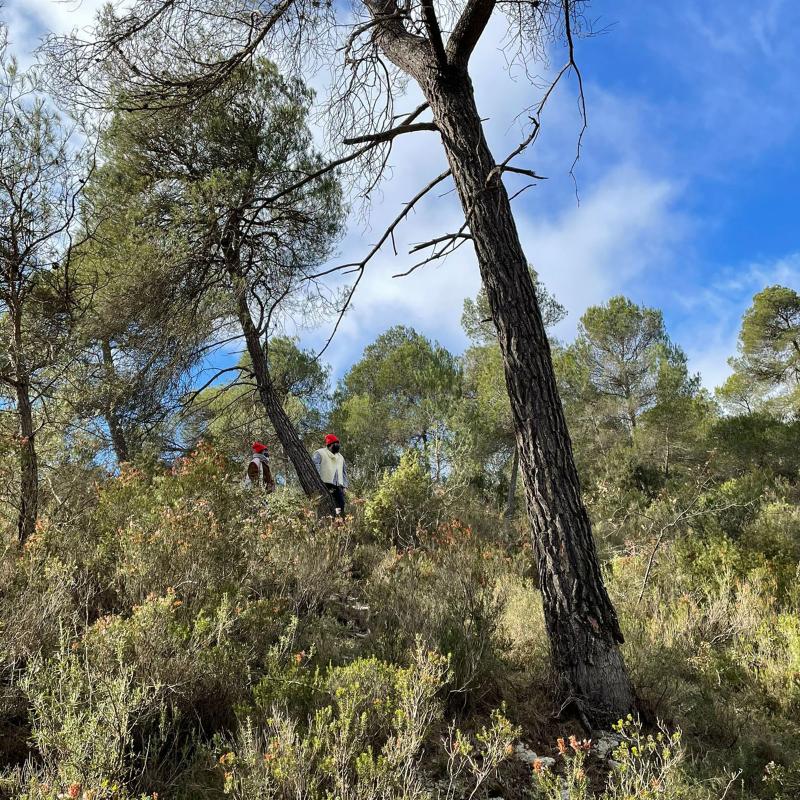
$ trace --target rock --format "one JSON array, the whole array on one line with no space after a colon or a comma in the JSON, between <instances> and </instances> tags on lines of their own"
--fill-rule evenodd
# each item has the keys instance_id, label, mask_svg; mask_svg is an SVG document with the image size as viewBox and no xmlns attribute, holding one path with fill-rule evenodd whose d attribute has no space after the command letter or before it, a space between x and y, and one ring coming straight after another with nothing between
<instances>
[{"instance_id":1,"label":"rock","mask_svg":"<svg viewBox=\"0 0 800 800\"><path fill-rule=\"evenodd\" d=\"M544 768L551 769L555 764L555 759L550 757L538 756L535 752L525 747L521 742L515 746L515 755L518 760L531 766L538 760Z\"/></svg>"},{"instance_id":2,"label":"rock","mask_svg":"<svg viewBox=\"0 0 800 800\"><path fill-rule=\"evenodd\" d=\"M538 757L536 753L528 749L521 742L515 746L515 754L516 758L524 763L531 765L535 762Z\"/></svg>"},{"instance_id":3,"label":"rock","mask_svg":"<svg viewBox=\"0 0 800 800\"><path fill-rule=\"evenodd\" d=\"M604 732L595 739L593 749L598 757L602 759L608 758L614 750L618 747L621 742L621 738L615 734Z\"/></svg>"}]
</instances>

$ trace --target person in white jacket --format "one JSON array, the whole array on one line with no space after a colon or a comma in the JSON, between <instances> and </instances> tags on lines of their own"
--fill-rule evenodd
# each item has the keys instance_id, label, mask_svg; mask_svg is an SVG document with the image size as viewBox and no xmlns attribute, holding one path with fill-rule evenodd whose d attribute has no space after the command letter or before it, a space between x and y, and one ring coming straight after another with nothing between
<instances>
[{"instance_id":1,"label":"person in white jacket","mask_svg":"<svg viewBox=\"0 0 800 800\"><path fill-rule=\"evenodd\" d=\"M325 438L325 446L317 450L313 455L313 461L322 480L334 501L336 513L338 515L344 515L345 507L345 490L348 486L347 470L345 461L340 452L340 440L333 434L327 434Z\"/></svg>"}]
</instances>

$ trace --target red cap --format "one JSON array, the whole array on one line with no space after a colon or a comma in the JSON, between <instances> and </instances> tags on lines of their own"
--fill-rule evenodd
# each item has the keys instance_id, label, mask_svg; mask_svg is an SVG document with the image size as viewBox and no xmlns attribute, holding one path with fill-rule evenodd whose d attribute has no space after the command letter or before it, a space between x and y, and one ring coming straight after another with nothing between
<instances>
[{"instance_id":1,"label":"red cap","mask_svg":"<svg viewBox=\"0 0 800 800\"><path fill-rule=\"evenodd\" d=\"M257 441L252 444L252 448L253 452L257 453L261 453L268 450L268 447L264 444Z\"/></svg>"},{"instance_id":2,"label":"red cap","mask_svg":"<svg viewBox=\"0 0 800 800\"><path fill-rule=\"evenodd\" d=\"M337 436L333 434L327 434L325 437L325 445L327 446L333 443L339 442L339 440Z\"/></svg>"}]
</instances>

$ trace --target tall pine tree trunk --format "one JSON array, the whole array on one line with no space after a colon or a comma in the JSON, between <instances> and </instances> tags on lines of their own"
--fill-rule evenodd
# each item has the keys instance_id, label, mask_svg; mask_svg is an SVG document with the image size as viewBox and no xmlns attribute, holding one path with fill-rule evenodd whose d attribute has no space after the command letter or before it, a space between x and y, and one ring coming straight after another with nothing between
<instances>
[{"instance_id":1,"label":"tall pine tree trunk","mask_svg":"<svg viewBox=\"0 0 800 800\"><path fill-rule=\"evenodd\" d=\"M39 493L38 460L34 440L34 428L29 383L23 379L16 382L17 410L20 434L20 500L18 520L18 539L20 544L24 544L35 531L38 515Z\"/></svg>"},{"instance_id":2,"label":"tall pine tree trunk","mask_svg":"<svg viewBox=\"0 0 800 800\"><path fill-rule=\"evenodd\" d=\"M428 71L421 84L440 131L456 187L472 235L483 282L498 335L511 405L548 633L553 666L565 704L572 702L592 721L603 724L625 715L634 707L634 695L619 647L623 640L616 613L604 587L588 515L581 499L578 476L553 369L549 344L506 191L486 141L466 68L450 66Z\"/></svg>"}]
</instances>

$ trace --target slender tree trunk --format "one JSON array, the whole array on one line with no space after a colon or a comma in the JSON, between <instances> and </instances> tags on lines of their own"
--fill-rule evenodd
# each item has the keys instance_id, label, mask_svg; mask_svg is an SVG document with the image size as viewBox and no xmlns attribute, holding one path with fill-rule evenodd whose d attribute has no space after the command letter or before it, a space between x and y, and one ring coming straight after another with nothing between
<instances>
[{"instance_id":1,"label":"slender tree trunk","mask_svg":"<svg viewBox=\"0 0 800 800\"><path fill-rule=\"evenodd\" d=\"M113 450L118 463L130 461L130 452L125 432L116 411L116 402L114 398L116 391L117 378L111 345L108 340L104 339L101 344L104 372L108 389L110 394L104 410L103 415L108 426Z\"/></svg>"},{"instance_id":2,"label":"slender tree trunk","mask_svg":"<svg viewBox=\"0 0 800 800\"><path fill-rule=\"evenodd\" d=\"M634 438L637 422L635 410L631 406L630 400L626 403L627 407L627 414L629 425L629 435L632 443Z\"/></svg>"},{"instance_id":3,"label":"slender tree trunk","mask_svg":"<svg viewBox=\"0 0 800 800\"><path fill-rule=\"evenodd\" d=\"M280 398L274 387L269 371L267 359L262 344L260 335L251 317L244 280L237 274L231 273L236 298L238 319L241 325L249 355L251 359L259 397L284 451L294 468L304 493L310 498L318 498L322 510L326 513L335 514L333 501L321 479L310 455L285 411Z\"/></svg>"},{"instance_id":4,"label":"slender tree trunk","mask_svg":"<svg viewBox=\"0 0 800 800\"><path fill-rule=\"evenodd\" d=\"M518 479L519 465L519 451L515 443L512 457L511 472L510 476L505 515L507 520L512 520L516 509L516 496Z\"/></svg>"},{"instance_id":5,"label":"slender tree trunk","mask_svg":"<svg viewBox=\"0 0 800 800\"><path fill-rule=\"evenodd\" d=\"M20 434L20 501L18 521L18 537L20 544L24 544L35 531L38 514L39 491L38 462L34 441L33 417L30 396L30 385L26 380L19 380L16 385L17 406Z\"/></svg>"},{"instance_id":6,"label":"slender tree trunk","mask_svg":"<svg viewBox=\"0 0 800 800\"><path fill-rule=\"evenodd\" d=\"M634 695L619 647L623 638L615 611L604 586L588 516L581 499L579 481L553 369L549 344L506 191L485 139L467 69L449 66L429 71L421 83L442 138L461 204L468 222L502 352L530 521L554 669L565 705L572 703L593 722L603 724L627 714L634 706Z\"/></svg>"}]
</instances>

